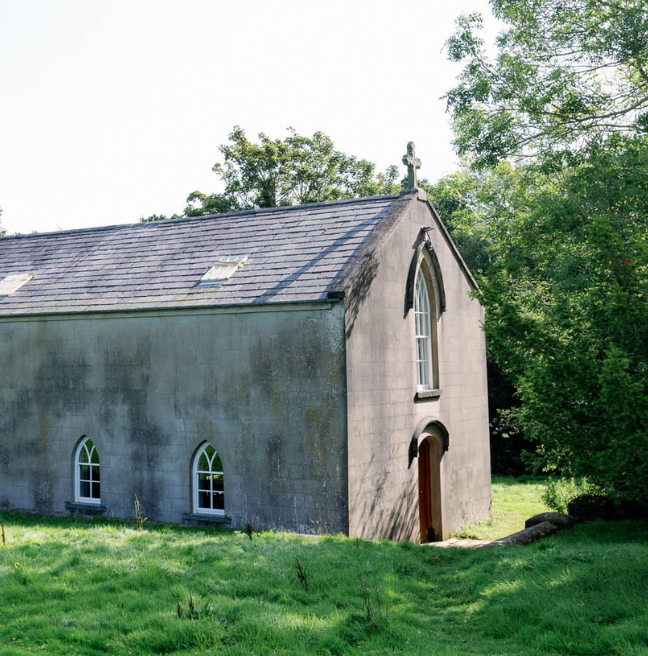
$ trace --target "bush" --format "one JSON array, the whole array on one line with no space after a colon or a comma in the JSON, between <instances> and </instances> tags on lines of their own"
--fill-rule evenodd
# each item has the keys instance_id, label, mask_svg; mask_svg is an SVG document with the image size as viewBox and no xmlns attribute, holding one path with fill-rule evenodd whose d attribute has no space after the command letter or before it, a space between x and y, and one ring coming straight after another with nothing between
<instances>
[{"instance_id":1,"label":"bush","mask_svg":"<svg viewBox=\"0 0 648 656\"><path fill-rule=\"evenodd\" d=\"M599 487L589 482L584 478L553 478L547 485L545 490L542 494L542 500L548 507L557 512L568 514L568 503L578 497L589 495L599 497L604 494L603 490Z\"/></svg>"}]
</instances>

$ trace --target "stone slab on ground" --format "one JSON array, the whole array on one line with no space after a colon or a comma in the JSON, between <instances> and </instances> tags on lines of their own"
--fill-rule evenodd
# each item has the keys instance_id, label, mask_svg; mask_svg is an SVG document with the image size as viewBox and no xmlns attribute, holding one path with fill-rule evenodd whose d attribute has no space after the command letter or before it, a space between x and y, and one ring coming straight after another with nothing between
<instances>
[{"instance_id":1,"label":"stone slab on ground","mask_svg":"<svg viewBox=\"0 0 648 656\"><path fill-rule=\"evenodd\" d=\"M489 542L491 541L467 538L451 538L441 542L435 542L425 543L429 546L434 546L442 548L455 547L472 549L481 548L491 543Z\"/></svg>"},{"instance_id":2,"label":"stone slab on ground","mask_svg":"<svg viewBox=\"0 0 648 656\"><path fill-rule=\"evenodd\" d=\"M547 521L544 521L518 532L503 538L493 541L464 538L451 538L442 542L436 542L426 543L430 546L434 546L444 548L452 547L473 549L480 548L490 548L507 545L524 545L560 530L557 526Z\"/></svg>"},{"instance_id":3,"label":"stone slab on ground","mask_svg":"<svg viewBox=\"0 0 648 656\"><path fill-rule=\"evenodd\" d=\"M542 522L501 539L490 542L487 546L488 548L507 545L524 545L556 532L560 529L550 522Z\"/></svg>"},{"instance_id":4,"label":"stone slab on ground","mask_svg":"<svg viewBox=\"0 0 648 656\"><path fill-rule=\"evenodd\" d=\"M527 519L525 523L525 528L529 528L543 522L548 522L562 529L571 527L578 521L577 518L566 515L556 512L544 512Z\"/></svg>"}]
</instances>

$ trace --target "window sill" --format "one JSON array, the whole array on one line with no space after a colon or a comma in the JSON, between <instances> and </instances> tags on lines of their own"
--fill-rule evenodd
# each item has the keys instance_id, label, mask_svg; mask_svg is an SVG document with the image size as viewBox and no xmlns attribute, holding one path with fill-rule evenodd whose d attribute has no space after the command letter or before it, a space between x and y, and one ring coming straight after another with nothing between
<instances>
[{"instance_id":1,"label":"window sill","mask_svg":"<svg viewBox=\"0 0 648 656\"><path fill-rule=\"evenodd\" d=\"M72 514L95 515L102 515L106 513L106 508L104 505L78 502L65 502L66 509Z\"/></svg>"},{"instance_id":2,"label":"window sill","mask_svg":"<svg viewBox=\"0 0 648 656\"><path fill-rule=\"evenodd\" d=\"M431 389L427 390L417 390L415 397L415 401L419 401L432 399L436 399L440 397L442 393L442 389Z\"/></svg>"},{"instance_id":3,"label":"window sill","mask_svg":"<svg viewBox=\"0 0 648 656\"><path fill-rule=\"evenodd\" d=\"M188 524L201 526L231 524L231 517L224 515L201 514L195 513L185 513L183 516L183 523Z\"/></svg>"}]
</instances>

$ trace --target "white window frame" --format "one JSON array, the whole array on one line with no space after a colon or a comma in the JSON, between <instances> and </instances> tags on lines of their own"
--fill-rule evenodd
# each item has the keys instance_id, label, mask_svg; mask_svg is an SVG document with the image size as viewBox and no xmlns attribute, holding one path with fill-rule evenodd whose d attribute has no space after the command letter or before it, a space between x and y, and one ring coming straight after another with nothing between
<instances>
[{"instance_id":1,"label":"white window frame","mask_svg":"<svg viewBox=\"0 0 648 656\"><path fill-rule=\"evenodd\" d=\"M427 282L421 268L416 278L414 300L415 333L416 351L417 390L434 390L436 385L434 366L434 353L433 342L434 336L432 322L433 315L431 307L431 300Z\"/></svg>"},{"instance_id":2,"label":"white window frame","mask_svg":"<svg viewBox=\"0 0 648 656\"><path fill-rule=\"evenodd\" d=\"M79 444L76 450L74 464L74 475L75 497L75 502L97 505L101 505L101 497L97 498L93 497L86 497L81 494L81 482L90 482L90 492L92 495L92 484L94 480L92 476L94 469L101 471L100 461L95 443L89 437L85 437ZM90 466L90 479L81 479L81 466ZM94 451L97 455L98 463L92 463L92 455ZM81 457L86 452L88 456L88 462L82 462ZM92 445L92 449L88 449L88 442ZM101 489L101 476L98 481Z\"/></svg>"},{"instance_id":3,"label":"white window frame","mask_svg":"<svg viewBox=\"0 0 648 656\"><path fill-rule=\"evenodd\" d=\"M210 475L218 474L224 477L224 472L213 469L213 465L214 459L218 456L222 463L222 459L214 446L210 443L206 442L200 448L194 457L192 469L193 493L193 510L194 514L202 514L225 517L225 509L204 508L199 505L200 498L199 479L199 474L204 473ZM199 469L199 462L204 452L209 464L209 470L204 470ZM223 505L224 507L225 491L214 491L210 480L210 503L213 503L213 493L222 494L223 498ZM208 447L212 447L215 451L211 459L205 452Z\"/></svg>"}]
</instances>

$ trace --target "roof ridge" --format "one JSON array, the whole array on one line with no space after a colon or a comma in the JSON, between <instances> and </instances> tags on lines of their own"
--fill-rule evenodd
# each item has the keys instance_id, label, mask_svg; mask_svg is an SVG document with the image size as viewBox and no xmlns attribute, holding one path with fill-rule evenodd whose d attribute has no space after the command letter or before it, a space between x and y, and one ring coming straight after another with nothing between
<instances>
[{"instance_id":1,"label":"roof ridge","mask_svg":"<svg viewBox=\"0 0 648 656\"><path fill-rule=\"evenodd\" d=\"M7 235L0 237L0 241L69 235L70 234L97 232L107 232L130 228L135 228L174 224L186 224L226 217L243 216L253 216L283 212L290 212L306 208L328 207L336 205L343 205L355 203L361 204L379 200L398 199L401 194L390 194L339 200L305 203L297 205L279 206L268 208L256 208L219 214L213 214L194 217L183 217L176 219L144 222L140 221L132 223L114 224L106 226L100 226L24 234Z\"/></svg>"},{"instance_id":2,"label":"roof ridge","mask_svg":"<svg viewBox=\"0 0 648 656\"><path fill-rule=\"evenodd\" d=\"M378 224L408 197L391 195L255 210L153 223L126 224L0 239L0 272L7 274L38 271L37 276L14 294L0 302L0 316L68 313L81 309L88 311L137 308L158 310L234 304L261 304L294 301L325 301L331 283L372 234ZM240 273L218 287L200 287L200 279L214 264L215 254L249 254L249 260Z\"/></svg>"}]
</instances>

